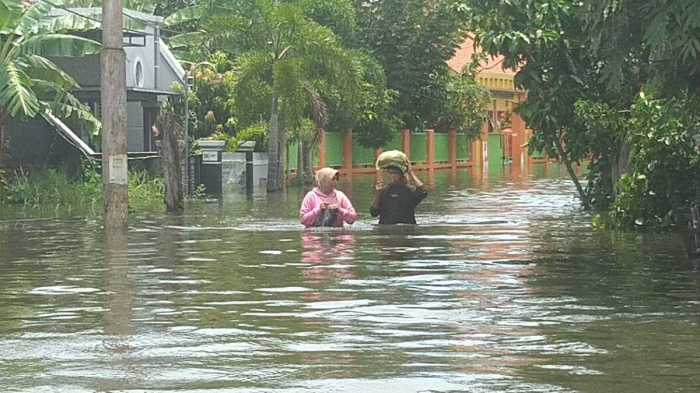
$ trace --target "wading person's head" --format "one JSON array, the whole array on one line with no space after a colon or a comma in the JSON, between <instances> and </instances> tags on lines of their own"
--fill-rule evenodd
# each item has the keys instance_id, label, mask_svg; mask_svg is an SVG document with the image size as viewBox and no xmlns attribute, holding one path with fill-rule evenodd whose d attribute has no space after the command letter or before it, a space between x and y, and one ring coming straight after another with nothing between
<instances>
[{"instance_id":1,"label":"wading person's head","mask_svg":"<svg viewBox=\"0 0 700 393\"><path fill-rule=\"evenodd\" d=\"M337 188L337 182L339 178L339 173L336 169L326 167L326 168L319 169L316 173L316 183L321 192L327 195Z\"/></svg>"},{"instance_id":2,"label":"wading person's head","mask_svg":"<svg viewBox=\"0 0 700 393\"><path fill-rule=\"evenodd\" d=\"M385 171L389 176L389 180L390 184L399 185L406 184L406 178L404 173L401 168L394 166L390 166L385 169Z\"/></svg>"}]
</instances>

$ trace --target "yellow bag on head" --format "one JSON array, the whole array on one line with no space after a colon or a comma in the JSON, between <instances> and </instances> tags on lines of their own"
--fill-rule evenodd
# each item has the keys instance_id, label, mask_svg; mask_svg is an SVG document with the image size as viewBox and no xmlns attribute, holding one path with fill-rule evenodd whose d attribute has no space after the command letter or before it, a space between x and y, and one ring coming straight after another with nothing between
<instances>
[{"instance_id":1,"label":"yellow bag on head","mask_svg":"<svg viewBox=\"0 0 700 393\"><path fill-rule=\"evenodd\" d=\"M391 151L386 151L380 154L376 162L376 169L379 170L387 169L391 167L395 167L399 169L403 172L406 172L408 165L408 159L405 153L398 150L389 150Z\"/></svg>"}]
</instances>

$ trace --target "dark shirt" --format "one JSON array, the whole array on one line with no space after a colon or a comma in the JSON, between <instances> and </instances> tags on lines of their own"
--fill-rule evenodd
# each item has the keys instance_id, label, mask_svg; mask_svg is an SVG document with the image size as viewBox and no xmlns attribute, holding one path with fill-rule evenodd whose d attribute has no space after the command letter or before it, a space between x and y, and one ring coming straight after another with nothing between
<instances>
[{"instance_id":1,"label":"dark shirt","mask_svg":"<svg viewBox=\"0 0 700 393\"><path fill-rule=\"evenodd\" d=\"M370 206L370 212L373 217L379 216L379 224L416 224L415 215L415 207L427 196L427 192L422 188L414 190L405 185L390 185L381 192L378 207Z\"/></svg>"}]
</instances>

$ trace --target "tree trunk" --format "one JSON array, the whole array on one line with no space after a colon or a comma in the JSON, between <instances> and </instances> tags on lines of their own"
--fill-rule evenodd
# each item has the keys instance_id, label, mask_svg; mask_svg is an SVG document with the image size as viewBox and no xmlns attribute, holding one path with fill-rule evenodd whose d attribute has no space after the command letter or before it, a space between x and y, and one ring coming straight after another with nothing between
<instances>
[{"instance_id":1,"label":"tree trunk","mask_svg":"<svg viewBox=\"0 0 700 393\"><path fill-rule=\"evenodd\" d=\"M560 135L556 135L555 139L560 159L564 164L571 179L574 183L584 208L584 209L589 210L590 208L590 204L587 196L580 182L566 151L563 146L561 140Z\"/></svg>"},{"instance_id":2,"label":"tree trunk","mask_svg":"<svg viewBox=\"0 0 700 393\"><path fill-rule=\"evenodd\" d=\"M627 173L629 166L630 161L631 145L627 140L623 140L620 144L618 153L611 164L611 172L612 192L614 197L618 196L617 195L617 183L623 175Z\"/></svg>"},{"instance_id":3,"label":"tree trunk","mask_svg":"<svg viewBox=\"0 0 700 393\"><path fill-rule=\"evenodd\" d=\"M167 112L160 115L157 124L162 136L162 144L161 155L165 186L165 201L167 210L171 212L179 212L183 210L182 166L181 162L183 154L180 147L178 140L181 136L181 128L176 119L175 114Z\"/></svg>"},{"instance_id":4,"label":"tree trunk","mask_svg":"<svg viewBox=\"0 0 700 393\"><path fill-rule=\"evenodd\" d=\"M302 141L301 143L302 149L301 154L302 160L302 164L301 169L303 180L303 185L307 186L313 184L314 180L313 162L312 155L312 148L311 143Z\"/></svg>"},{"instance_id":5,"label":"tree trunk","mask_svg":"<svg viewBox=\"0 0 700 393\"><path fill-rule=\"evenodd\" d=\"M282 190L281 155L280 145L281 139L279 126L278 97L273 93L271 106L270 127L268 138L268 169L267 188L268 192L276 192Z\"/></svg>"}]
</instances>

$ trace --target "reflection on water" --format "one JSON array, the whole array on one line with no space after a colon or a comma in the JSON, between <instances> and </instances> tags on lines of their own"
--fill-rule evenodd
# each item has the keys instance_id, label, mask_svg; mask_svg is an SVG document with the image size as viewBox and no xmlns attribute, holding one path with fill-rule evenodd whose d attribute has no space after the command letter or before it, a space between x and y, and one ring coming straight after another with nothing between
<instances>
[{"instance_id":1,"label":"reflection on water","mask_svg":"<svg viewBox=\"0 0 700 393\"><path fill-rule=\"evenodd\" d=\"M0 381L5 391L20 392L360 392L605 392L697 391L700 386L700 335L700 277L686 257L682 237L674 234L617 234L592 229L589 217L578 209L571 187L555 166L529 168L516 174L493 171L440 171L418 174L434 189L418 211L419 226L377 227L369 216L372 176L342 180L340 188L349 192L362 220L350 229L302 229L295 218L303 190L291 188L286 194L250 199L233 197L216 204L195 204L182 216L143 214L132 217L129 232L103 234L99 222L81 219L0 220Z\"/></svg>"}]
</instances>

